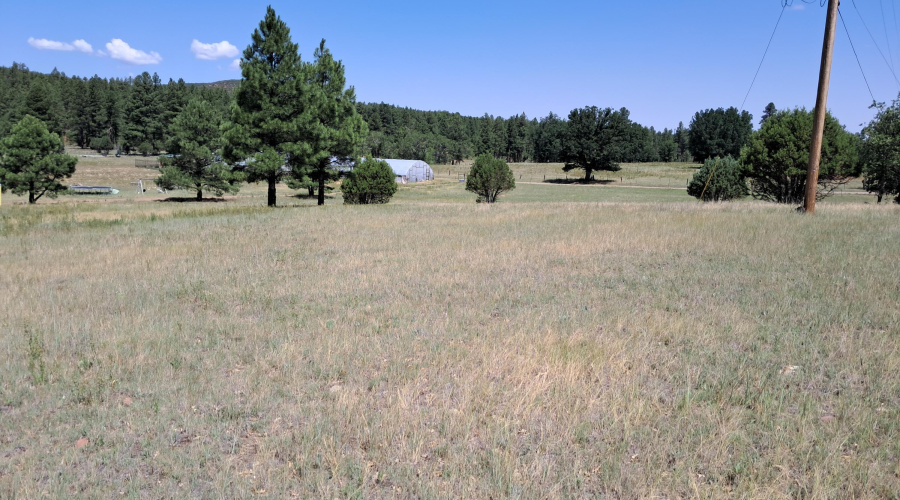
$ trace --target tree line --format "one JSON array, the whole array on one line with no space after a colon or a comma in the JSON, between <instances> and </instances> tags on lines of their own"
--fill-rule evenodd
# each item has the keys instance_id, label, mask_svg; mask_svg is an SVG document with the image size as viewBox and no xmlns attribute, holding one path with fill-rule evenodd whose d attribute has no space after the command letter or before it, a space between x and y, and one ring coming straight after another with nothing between
<instances>
[{"instance_id":1,"label":"tree line","mask_svg":"<svg viewBox=\"0 0 900 500\"><path fill-rule=\"evenodd\" d=\"M145 72L132 78L70 77L54 69L49 75L32 71L23 64L14 62L11 67L0 67L0 137L8 135L14 125L28 113L39 119L68 143L102 152L117 150L122 153L156 154L165 151L173 134L171 127L176 116L193 98L207 102L223 116L228 115L235 100L235 86L188 84L182 80L163 82L157 74ZM369 132L360 149L360 154L387 158L420 159L437 164L449 164L486 154L512 162L560 162L566 136L566 119L552 113L540 119L528 118L524 113L505 118L486 114L480 117L471 117L445 111L422 111L381 103L355 103L357 112L367 124ZM676 129L657 130L629 121L625 134L627 146L622 149L619 162L651 162L690 161L689 131L681 122Z\"/></svg>"},{"instance_id":2,"label":"tree line","mask_svg":"<svg viewBox=\"0 0 900 500\"><path fill-rule=\"evenodd\" d=\"M181 80L162 83L158 75L146 73L130 79L71 78L55 70L45 76L17 63L0 70L0 136L9 138L0 154L0 162L27 155L21 150L28 136L44 145L68 142L105 152L172 153L159 180L162 187L190 187L201 200L204 190L233 193L243 181L268 183L268 205L275 205L275 184L285 181L294 189L318 190L318 203L323 204L327 184L338 177L334 165L364 156L422 159L432 163L451 163L474 157L511 161L561 162L565 171L582 170L584 182L590 182L597 171L617 171L624 162L706 161L689 192L701 198L724 199L745 193L779 202L795 202L802 191L805 147L810 119L806 110L780 111L771 103L764 109L760 129L754 132L751 113L730 107L697 111L688 125L659 131L632 121L628 110L590 106L574 109L564 118L551 113L540 119L528 119L524 113L505 118L488 115L473 117L442 111L421 111L384 104L357 103L353 86L347 86L341 61L334 58L322 40L311 61L303 61L284 22L269 8L241 59L242 80L231 92L224 86L190 85ZM896 102L890 108L880 104L878 117L859 135L849 133L829 115L820 179L826 192L864 171L864 186L881 197L898 191ZM17 175L0 163L5 187ZM723 179L737 179L723 192ZM720 161L724 169L713 183Z\"/></svg>"},{"instance_id":3,"label":"tree line","mask_svg":"<svg viewBox=\"0 0 900 500\"><path fill-rule=\"evenodd\" d=\"M0 67L0 137L8 135L14 125L29 114L43 121L51 132L56 133L70 144L106 152L117 149L124 153L154 154L165 150L173 120L190 100L196 98L207 102L224 113L230 109L232 97L225 89L185 84L184 80L162 82L158 75L145 72L135 77L123 79L92 77L69 77L55 69L49 74L30 71L24 64L15 63L10 67Z\"/></svg>"},{"instance_id":4,"label":"tree line","mask_svg":"<svg viewBox=\"0 0 900 500\"><path fill-rule=\"evenodd\" d=\"M370 131L363 149L373 156L412 159L423 159L429 163L450 164L485 154L514 163L529 161L542 163L564 161L564 149L568 133L567 120L551 112L543 118L529 118L523 113L505 118L488 114L478 117L471 117L445 111L423 111L381 103L359 103L356 108L366 121ZM692 161L688 142L688 130L681 122L675 130L665 129L658 131L653 127L647 127L629 120L622 132L624 143L619 156L620 163ZM623 108L622 112L628 117L628 111Z\"/></svg>"}]
</instances>

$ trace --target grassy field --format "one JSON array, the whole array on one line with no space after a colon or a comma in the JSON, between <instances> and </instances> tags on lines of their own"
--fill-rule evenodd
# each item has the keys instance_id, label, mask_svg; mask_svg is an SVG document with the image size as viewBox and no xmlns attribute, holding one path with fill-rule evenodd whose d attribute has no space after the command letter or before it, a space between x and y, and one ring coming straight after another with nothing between
<instances>
[{"instance_id":1,"label":"grassy field","mask_svg":"<svg viewBox=\"0 0 900 500\"><path fill-rule=\"evenodd\" d=\"M514 165L520 186L494 206L477 205L449 166L431 183L403 186L389 205L370 207L343 206L337 193L324 206L280 189L278 209L266 209L264 188L250 185L235 197L204 203L151 201L150 193L105 197L67 196L31 207L6 194L0 217L0 498L291 498L898 498L900 481L900 208L857 195L837 196L821 204L815 217L798 216L791 207L751 202L700 205L680 188L694 170L686 166L626 166L619 182L584 186L542 182L560 166ZM80 163L77 175L91 183L128 187L137 173L120 158Z\"/></svg>"}]
</instances>

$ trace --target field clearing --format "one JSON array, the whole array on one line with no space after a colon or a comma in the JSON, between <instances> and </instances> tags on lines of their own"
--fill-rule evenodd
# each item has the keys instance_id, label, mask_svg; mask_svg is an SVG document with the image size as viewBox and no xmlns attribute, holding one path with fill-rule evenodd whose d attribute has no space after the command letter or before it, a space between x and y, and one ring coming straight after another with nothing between
<instances>
[{"instance_id":1,"label":"field clearing","mask_svg":"<svg viewBox=\"0 0 900 500\"><path fill-rule=\"evenodd\" d=\"M581 185L578 171L564 173L562 164L512 163L511 168L517 181L517 189L500 198L514 203L555 201L566 202L632 202L639 203L680 202L693 200L686 192L686 184L700 166L693 163L668 163L622 164L622 170L615 172L597 172L594 183ZM93 217L109 220L127 216L132 212L144 215L150 213L160 216L189 212L196 208L193 203L194 192L180 190L159 194L153 181L159 174L157 169L135 167L136 162L144 162L153 159L137 156L101 156L90 150L70 148L68 152L79 157L75 175L66 183L71 184L109 186L120 190L118 195L85 195L63 194L54 200L44 197L38 202L68 204L100 203L115 205L107 208L92 208ZM469 203L474 196L464 190L464 182L460 182L471 166L471 161L459 165L434 165L433 169L438 182L402 185L392 203L419 202ZM203 211L213 211L212 202L228 201L228 204L214 203L222 209L238 206L265 206L266 187L262 184L243 184L239 194L205 200ZM872 203L875 198L863 190L861 180L855 179L821 202L823 204ZM315 200L280 183L277 192L279 206L302 206L315 205ZM21 205L27 203L27 197L4 193L4 204ZM328 192L328 203L341 203L340 190ZM137 180L143 180L145 193L138 193ZM142 206L148 202L154 202L154 209ZM188 203L171 203L167 201L182 201Z\"/></svg>"},{"instance_id":2,"label":"field clearing","mask_svg":"<svg viewBox=\"0 0 900 500\"><path fill-rule=\"evenodd\" d=\"M751 202L700 205L680 190L524 183L494 206L479 205L452 175L434 182L403 186L391 204L371 207L343 206L337 193L324 206L280 190L278 209L264 208L264 187L252 186L226 201L197 203L143 201L137 196L103 204L65 195L59 202L0 208L0 464L0 498L83 497L464 498L709 498L897 498L900 480L900 208L857 196L821 204L815 217L797 216L791 207Z\"/></svg>"}]
</instances>

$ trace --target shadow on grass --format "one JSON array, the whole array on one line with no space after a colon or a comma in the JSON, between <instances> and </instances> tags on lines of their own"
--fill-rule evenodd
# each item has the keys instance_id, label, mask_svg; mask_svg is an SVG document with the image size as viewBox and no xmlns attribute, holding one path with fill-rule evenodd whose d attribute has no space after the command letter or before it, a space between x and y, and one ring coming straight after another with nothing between
<instances>
[{"instance_id":1,"label":"shadow on grass","mask_svg":"<svg viewBox=\"0 0 900 500\"><path fill-rule=\"evenodd\" d=\"M170 197L162 199L155 201L165 203L181 203L198 202L197 197ZM204 198L198 203L218 203L228 201L224 198Z\"/></svg>"},{"instance_id":2,"label":"shadow on grass","mask_svg":"<svg viewBox=\"0 0 900 500\"><path fill-rule=\"evenodd\" d=\"M297 193L288 197L303 200L317 200L318 197L317 194L312 195ZM335 199L335 196L333 195L326 194L324 198L327 200L331 199Z\"/></svg>"},{"instance_id":3,"label":"shadow on grass","mask_svg":"<svg viewBox=\"0 0 900 500\"><path fill-rule=\"evenodd\" d=\"M612 183L616 181L606 179L585 181L583 178L573 179L547 179L543 181L544 183L559 184L573 184L594 185L592 184L604 185Z\"/></svg>"}]
</instances>

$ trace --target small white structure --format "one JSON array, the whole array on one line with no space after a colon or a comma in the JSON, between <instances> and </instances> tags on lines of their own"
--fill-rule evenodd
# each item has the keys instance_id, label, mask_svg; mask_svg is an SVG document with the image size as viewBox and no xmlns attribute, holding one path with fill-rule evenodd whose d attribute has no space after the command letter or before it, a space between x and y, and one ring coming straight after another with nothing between
<instances>
[{"instance_id":1,"label":"small white structure","mask_svg":"<svg viewBox=\"0 0 900 500\"><path fill-rule=\"evenodd\" d=\"M429 164L421 160L382 159L381 160L387 162L394 172L398 183L418 182L434 180L434 173Z\"/></svg>"}]
</instances>

